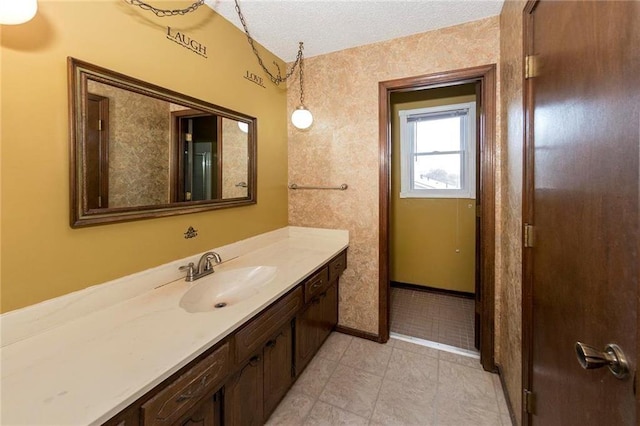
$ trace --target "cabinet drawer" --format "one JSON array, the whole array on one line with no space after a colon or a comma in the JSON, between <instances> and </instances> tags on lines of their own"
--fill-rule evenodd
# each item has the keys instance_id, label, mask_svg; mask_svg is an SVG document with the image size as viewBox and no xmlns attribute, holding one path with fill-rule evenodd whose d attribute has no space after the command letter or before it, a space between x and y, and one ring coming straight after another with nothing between
<instances>
[{"instance_id":1,"label":"cabinet drawer","mask_svg":"<svg viewBox=\"0 0 640 426\"><path fill-rule=\"evenodd\" d=\"M229 370L229 343L226 343L186 372L142 406L144 425L166 425L171 424L193 407L204 397L213 393L222 382Z\"/></svg>"},{"instance_id":2,"label":"cabinet drawer","mask_svg":"<svg viewBox=\"0 0 640 426\"><path fill-rule=\"evenodd\" d=\"M347 262L346 251L344 251L335 258L329 263L329 281L332 282L340 276L347 266Z\"/></svg>"},{"instance_id":3,"label":"cabinet drawer","mask_svg":"<svg viewBox=\"0 0 640 426\"><path fill-rule=\"evenodd\" d=\"M299 287L293 291L257 317L235 335L236 363L240 362L253 353L258 349L279 330L281 326L292 319L302 306L302 289Z\"/></svg>"},{"instance_id":4,"label":"cabinet drawer","mask_svg":"<svg viewBox=\"0 0 640 426\"><path fill-rule=\"evenodd\" d=\"M329 277L327 268L325 267L320 271L315 274L305 282L304 286L305 292L305 303L307 303L316 295L322 292L324 288L325 288L329 281Z\"/></svg>"}]
</instances>

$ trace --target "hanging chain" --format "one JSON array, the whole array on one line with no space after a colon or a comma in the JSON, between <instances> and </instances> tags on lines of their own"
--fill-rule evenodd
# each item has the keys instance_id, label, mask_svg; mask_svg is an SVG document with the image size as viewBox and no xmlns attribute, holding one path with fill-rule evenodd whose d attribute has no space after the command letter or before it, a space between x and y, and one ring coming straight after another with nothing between
<instances>
[{"instance_id":1,"label":"hanging chain","mask_svg":"<svg viewBox=\"0 0 640 426\"><path fill-rule=\"evenodd\" d=\"M303 85L302 87L303 75L302 65L303 61L303 42L300 41L296 59L289 71L282 77L280 68L276 62L274 62L278 70L275 76L264 64L253 39L250 34L246 22L239 5L238 0L235 0L235 8L242 25L248 41L257 59L259 64L263 70L269 77L272 82L277 85L288 80L299 66L299 72L301 88L301 105L304 98ZM151 12L160 17L183 15L194 11L204 4L206 0L199 0L187 8L183 9L172 9L174 10L159 9L146 3L141 0L124 0L125 2Z\"/></svg>"},{"instance_id":2,"label":"hanging chain","mask_svg":"<svg viewBox=\"0 0 640 426\"><path fill-rule=\"evenodd\" d=\"M303 69L304 61L301 60L299 63L299 73L300 93L300 106L304 106L304 94L303 73Z\"/></svg>"},{"instance_id":3,"label":"hanging chain","mask_svg":"<svg viewBox=\"0 0 640 426\"><path fill-rule=\"evenodd\" d=\"M150 11L159 17L163 17L180 15L184 15L194 11L204 4L206 0L199 0L195 2L190 6L184 9L172 9L174 10L159 9L148 4L140 0L123 0L132 5L137 6L144 10Z\"/></svg>"},{"instance_id":4,"label":"hanging chain","mask_svg":"<svg viewBox=\"0 0 640 426\"><path fill-rule=\"evenodd\" d=\"M251 48L257 59L259 64L263 70L269 77L272 82L277 85L288 80L293 74L297 66L300 66L300 77L302 81L303 42L299 42L299 47L296 59L290 70L283 77L280 72L280 68L276 65L278 69L277 75L272 74L264 64L255 45L254 39L250 35L246 22L239 5L238 0L235 0L235 8L238 15Z\"/></svg>"}]
</instances>

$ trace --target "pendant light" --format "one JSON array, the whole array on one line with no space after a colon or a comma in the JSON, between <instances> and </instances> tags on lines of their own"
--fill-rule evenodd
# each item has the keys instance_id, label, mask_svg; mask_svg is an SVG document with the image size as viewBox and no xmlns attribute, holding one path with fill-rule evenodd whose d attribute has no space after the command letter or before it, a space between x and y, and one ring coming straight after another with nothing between
<instances>
[{"instance_id":1,"label":"pendant light","mask_svg":"<svg viewBox=\"0 0 640 426\"><path fill-rule=\"evenodd\" d=\"M291 120L293 125L300 130L304 130L310 127L313 122L313 117L310 111L306 109L302 104L292 113Z\"/></svg>"},{"instance_id":2,"label":"pendant light","mask_svg":"<svg viewBox=\"0 0 640 426\"><path fill-rule=\"evenodd\" d=\"M16 25L26 23L34 17L37 11L37 0L0 0L0 24L5 25Z\"/></svg>"},{"instance_id":3,"label":"pendant light","mask_svg":"<svg viewBox=\"0 0 640 426\"><path fill-rule=\"evenodd\" d=\"M313 121L313 117L311 113L304 105L303 66L304 62L302 58L299 64L299 71L300 93L300 104L297 108L292 114L291 119L293 125L300 130L304 130L308 128L312 125Z\"/></svg>"}]
</instances>

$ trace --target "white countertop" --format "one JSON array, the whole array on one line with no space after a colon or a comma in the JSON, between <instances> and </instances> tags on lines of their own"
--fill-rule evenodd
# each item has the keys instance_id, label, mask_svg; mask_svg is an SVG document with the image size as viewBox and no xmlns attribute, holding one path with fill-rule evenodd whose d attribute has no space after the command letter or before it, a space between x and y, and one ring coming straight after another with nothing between
<instances>
[{"instance_id":1,"label":"white countertop","mask_svg":"<svg viewBox=\"0 0 640 426\"><path fill-rule=\"evenodd\" d=\"M225 262L213 269L221 271L250 266L274 266L278 269L275 278L254 296L220 310L198 313L188 313L179 306L179 300L194 283L186 283L183 278L176 280L176 265L197 259L198 255L128 277L0 316L2 324L0 422L4 425L74 425L101 424L122 410L219 341L300 282L315 270L348 246L348 233L344 231L288 227L227 246L212 249L221 254Z\"/></svg>"}]
</instances>

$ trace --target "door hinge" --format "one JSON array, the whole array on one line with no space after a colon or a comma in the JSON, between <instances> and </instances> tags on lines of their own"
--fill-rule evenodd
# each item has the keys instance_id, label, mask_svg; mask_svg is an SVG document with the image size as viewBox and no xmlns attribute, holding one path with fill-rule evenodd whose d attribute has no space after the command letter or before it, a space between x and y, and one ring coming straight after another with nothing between
<instances>
[{"instance_id":1,"label":"door hinge","mask_svg":"<svg viewBox=\"0 0 640 426\"><path fill-rule=\"evenodd\" d=\"M101 208L102 206L102 197L100 196L98 196L98 207Z\"/></svg>"},{"instance_id":2,"label":"door hinge","mask_svg":"<svg viewBox=\"0 0 640 426\"><path fill-rule=\"evenodd\" d=\"M103 121L104 120L100 119L98 121L98 131L102 131L103 129Z\"/></svg>"},{"instance_id":3,"label":"door hinge","mask_svg":"<svg viewBox=\"0 0 640 426\"><path fill-rule=\"evenodd\" d=\"M536 398L535 393L526 389L524 391L524 397L525 409L526 413L534 415L536 414Z\"/></svg>"},{"instance_id":4,"label":"door hinge","mask_svg":"<svg viewBox=\"0 0 640 426\"><path fill-rule=\"evenodd\" d=\"M537 55L526 55L525 58L525 79L533 78L538 76L539 68L539 61Z\"/></svg>"},{"instance_id":5,"label":"door hinge","mask_svg":"<svg viewBox=\"0 0 640 426\"><path fill-rule=\"evenodd\" d=\"M534 247L535 240L534 235L534 229L533 225L529 224L524 224L524 231L523 229L524 237L524 247L526 248L530 248Z\"/></svg>"}]
</instances>

